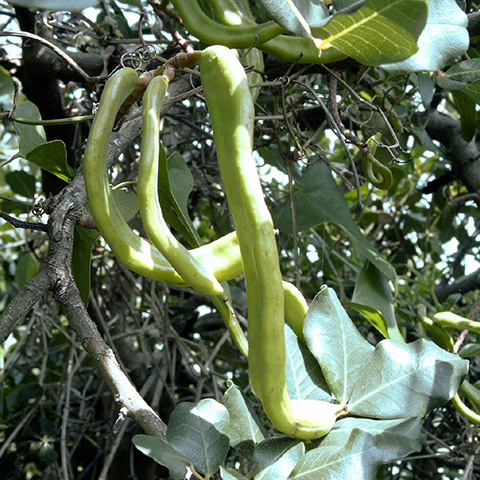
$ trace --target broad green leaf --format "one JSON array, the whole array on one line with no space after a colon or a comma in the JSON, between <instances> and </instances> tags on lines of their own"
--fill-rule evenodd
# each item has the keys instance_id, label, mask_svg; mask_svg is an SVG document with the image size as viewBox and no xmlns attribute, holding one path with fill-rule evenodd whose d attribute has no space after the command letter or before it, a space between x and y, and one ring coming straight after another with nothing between
<instances>
[{"instance_id":1,"label":"broad green leaf","mask_svg":"<svg viewBox=\"0 0 480 480\"><path fill-rule=\"evenodd\" d=\"M463 10L459 8L455 0L427 0L428 6L428 16L426 25L418 39L418 52L403 62L390 63L381 67L390 71L401 72L434 71L438 70L465 53L468 48L470 40L467 28L468 21L467 16Z\"/></svg>"},{"instance_id":2,"label":"broad green leaf","mask_svg":"<svg viewBox=\"0 0 480 480\"><path fill-rule=\"evenodd\" d=\"M393 282L395 286L397 282L395 270L376 250L369 240L363 234L353 219L348 204L336 183L328 166L322 161L317 161L307 166L299 183L299 188L295 193L294 199L296 208L298 230L301 231L324 222L332 222L342 227L350 238L360 254L369 260ZM292 222L290 201L285 201L274 213L274 219L277 228L284 232L292 232Z\"/></svg>"},{"instance_id":3,"label":"broad green leaf","mask_svg":"<svg viewBox=\"0 0 480 480\"><path fill-rule=\"evenodd\" d=\"M139 209L138 200L137 196L134 192L130 191L118 190L112 190L113 199L119 211L123 217L126 222L132 219L137 213Z\"/></svg>"},{"instance_id":4,"label":"broad green leaf","mask_svg":"<svg viewBox=\"0 0 480 480\"><path fill-rule=\"evenodd\" d=\"M305 480L338 479L359 480L374 479L376 472L382 461L382 453L378 447L374 437L367 432L363 432L355 428L349 436L348 439L342 447L334 446L321 446L307 453L296 466L292 473L288 478L290 480Z\"/></svg>"},{"instance_id":5,"label":"broad green leaf","mask_svg":"<svg viewBox=\"0 0 480 480\"><path fill-rule=\"evenodd\" d=\"M13 5L26 8L51 10L58 11L81 11L84 9L91 7L95 7L99 2L99 0L7 0Z\"/></svg>"},{"instance_id":6,"label":"broad green leaf","mask_svg":"<svg viewBox=\"0 0 480 480\"><path fill-rule=\"evenodd\" d=\"M384 420L377 420L362 418L356 418L348 417L336 422L332 430L322 443L320 448L329 447L343 447L347 443L351 433L355 428L373 436L382 455L382 463L387 463L401 458L413 452L421 450L425 437L422 431L422 422L420 418L414 417L406 419Z\"/></svg>"},{"instance_id":7,"label":"broad green leaf","mask_svg":"<svg viewBox=\"0 0 480 480\"><path fill-rule=\"evenodd\" d=\"M333 46L365 65L377 65L388 62L399 62L412 56L418 50L417 40L426 23L428 10L426 2L422 0L371 0L362 7L353 13L349 14L340 13L334 16L325 27L312 28L313 35L322 40L318 48L323 49Z\"/></svg>"},{"instance_id":8,"label":"broad green leaf","mask_svg":"<svg viewBox=\"0 0 480 480\"><path fill-rule=\"evenodd\" d=\"M354 310L361 315L377 329L385 338L389 338L388 330L386 322L384 317L381 312L377 309L369 306L357 303L345 301L341 303L346 307Z\"/></svg>"},{"instance_id":9,"label":"broad green leaf","mask_svg":"<svg viewBox=\"0 0 480 480\"><path fill-rule=\"evenodd\" d=\"M359 377L361 377L365 369L366 360L370 358L375 349L360 334L342 306L335 293L331 288L323 287L311 303L306 316L304 330L306 343L320 365L325 378L332 391L341 403L348 401Z\"/></svg>"},{"instance_id":10,"label":"broad green leaf","mask_svg":"<svg viewBox=\"0 0 480 480\"><path fill-rule=\"evenodd\" d=\"M471 98L462 90L455 90L451 92L456 109L460 115L461 125L461 130L462 138L469 143L475 136L477 127L476 102Z\"/></svg>"},{"instance_id":11,"label":"broad green leaf","mask_svg":"<svg viewBox=\"0 0 480 480\"><path fill-rule=\"evenodd\" d=\"M226 469L221 466L220 469L220 475L222 479L223 480L249 480L245 477L238 472L233 469L229 468Z\"/></svg>"},{"instance_id":12,"label":"broad green leaf","mask_svg":"<svg viewBox=\"0 0 480 480\"><path fill-rule=\"evenodd\" d=\"M64 142L60 140L53 140L39 145L33 149L26 155L26 159L43 169L57 176L66 182L71 182L77 172L67 164L67 154Z\"/></svg>"},{"instance_id":13,"label":"broad green leaf","mask_svg":"<svg viewBox=\"0 0 480 480\"><path fill-rule=\"evenodd\" d=\"M7 69L6 69L2 66L0 66L0 97L3 96L9 96L13 94L14 90L13 82L11 78L11 76Z\"/></svg>"},{"instance_id":14,"label":"broad green leaf","mask_svg":"<svg viewBox=\"0 0 480 480\"><path fill-rule=\"evenodd\" d=\"M283 480L288 476L298 462L303 456L305 452L305 448L304 443L290 437L270 437L260 444L255 451L254 457L255 467L254 472L255 476L255 480Z\"/></svg>"},{"instance_id":15,"label":"broad green leaf","mask_svg":"<svg viewBox=\"0 0 480 480\"><path fill-rule=\"evenodd\" d=\"M183 480L187 473L187 469L191 463L180 454L164 439L159 437L139 434L133 437L133 443L137 449L154 460L159 464L164 466L169 469L170 476L177 480Z\"/></svg>"},{"instance_id":16,"label":"broad green leaf","mask_svg":"<svg viewBox=\"0 0 480 480\"><path fill-rule=\"evenodd\" d=\"M83 302L86 307L89 302L89 297L91 282L91 255L93 245L99 236L99 232L96 230L88 229L78 226L76 226L74 234L74 239L72 265L72 270L73 276Z\"/></svg>"},{"instance_id":17,"label":"broad green leaf","mask_svg":"<svg viewBox=\"0 0 480 480\"><path fill-rule=\"evenodd\" d=\"M303 342L298 339L293 330L289 325L285 325L286 361L286 367L287 389L292 399L301 399L322 400L330 402L332 400L329 388L324 378L320 367L314 356L310 352Z\"/></svg>"},{"instance_id":18,"label":"broad green leaf","mask_svg":"<svg viewBox=\"0 0 480 480\"><path fill-rule=\"evenodd\" d=\"M30 254L27 253L20 257L16 264L15 280L19 288L19 289L23 289L27 281L35 277L38 271L38 267Z\"/></svg>"},{"instance_id":19,"label":"broad green leaf","mask_svg":"<svg viewBox=\"0 0 480 480\"><path fill-rule=\"evenodd\" d=\"M159 191L158 189L159 200L165 220L193 247L199 246L200 240L191 220L188 213L188 198L193 188L193 177L187 166L185 161L181 155L176 152L167 159L165 150L162 144L160 144L159 165Z\"/></svg>"},{"instance_id":20,"label":"broad green leaf","mask_svg":"<svg viewBox=\"0 0 480 480\"><path fill-rule=\"evenodd\" d=\"M215 474L225 459L229 448L229 436L228 438L230 420L228 411L226 407L212 399L204 399L196 404L185 402L179 404L171 415L166 437L171 446L191 462L197 471L209 475Z\"/></svg>"},{"instance_id":21,"label":"broad green leaf","mask_svg":"<svg viewBox=\"0 0 480 480\"><path fill-rule=\"evenodd\" d=\"M248 403L240 390L237 386L230 382L230 386L225 393L222 402L228 410L230 417L230 444L243 456L251 459L256 445L264 439L260 422L256 414Z\"/></svg>"},{"instance_id":22,"label":"broad green leaf","mask_svg":"<svg viewBox=\"0 0 480 480\"><path fill-rule=\"evenodd\" d=\"M393 305L393 298L389 284L384 274L371 263L367 261L358 276L355 286L353 294L352 302L365 305L377 309L381 313L385 320L387 326L388 336L387 338L404 343L403 337L399 331L395 316Z\"/></svg>"},{"instance_id":23,"label":"broad green leaf","mask_svg":"<svg viewBox=\"0 0 480 480\"><path fill-rule=\"evenodd\" d=\"M324 25L329 20L329 12L323 1L313 0L291 0L297 10L297 13L286 0L260 0L260 2L273 20L284 28L301 36L310 38L309 33L302 24L306 24L311 27Z\"/></svg>"},{"instance_id":24,"label":"broad green leaf","mask_svg":"<svg viewBox=\"0 0 480 480\"><path fill-rule=\"evenodd\" d=\"M19 155L24 158L27 158L27 154L36 147L46 142L44 130L42 126L36 126L14 122L13 122L19 138ZM21 102L15 110L14 115L20 118L32 120L41 120L41 116L37 106L28 101Z\"/></svg>"},{"instance_id":25,"label":"broad green leaf","mask_svg":"<svg viewBox=\"0 0 480 480\"><path fill-rule=\"evenodd\" d=\"M5 174L5 181L10 187L13 193L20 195L26 198L33 199L35 196L36 190L35 185L36 181L34 176L22 170L17 170Z\"/></svg>"},{"instance_id":26,"label":"broad green leaf","mask_svg":"<svg viewBox=\"0 0 480 480\"><path fill-rule=\"evenodd\" d=\"M453 397L468 371L468 362L451 353L447 352L430 341L420 339L407 345L387 340L381 341L366 362L368 369L364 369L358 377L349 402L349 409L353 414L367 417L387 419L415 417L422 417L433 409L444 404Z\"/></svg>"}]
</instances>

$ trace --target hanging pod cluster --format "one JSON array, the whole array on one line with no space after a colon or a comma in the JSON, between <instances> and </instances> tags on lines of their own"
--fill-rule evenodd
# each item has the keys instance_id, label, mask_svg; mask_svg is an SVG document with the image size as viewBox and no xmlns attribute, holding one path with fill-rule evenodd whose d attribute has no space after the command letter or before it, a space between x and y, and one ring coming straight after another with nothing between
<instances>
[{"instance_id":1,"label":"hanging pod cluster","mask_svg":"<svg viewBox=\"0 0 480 480\"><path fill-rule=\"evenodd\" d=\"M93 123L85 154L84 165L85 182L91 211L100 232L118 259L133 271L150 278L176 285L188 285L212 297L242 353L248 357L251 383L267 414L280 432L307 440L322 437L330 431L339 415L345 414L345 406L316 400L292 400L287 391L285 368L286 362L284 328L285 317L303 340L303 323L307 307L305 300L296 287L282 280L272 219L266 204L252 154L254 107L245 72L234 51L224 46L212 46L201 52L195 52L214 133L221 176L236 231L209 244L192 250L186 249L170 231L164 219L157 193L160 122L161 107L169 81L169 75L159 75L152 80L145 93L143 101L143 134L137 192L142 220L150 242L134 233L120 213L112 195L108 179L107 162L108 143L118 109L137 85L138 75L133 69L125 68L114 74L107 83ZM248 347L244 335L235 319L225 282L244 271L248 303Z\"/></svg>"}]
</instances>

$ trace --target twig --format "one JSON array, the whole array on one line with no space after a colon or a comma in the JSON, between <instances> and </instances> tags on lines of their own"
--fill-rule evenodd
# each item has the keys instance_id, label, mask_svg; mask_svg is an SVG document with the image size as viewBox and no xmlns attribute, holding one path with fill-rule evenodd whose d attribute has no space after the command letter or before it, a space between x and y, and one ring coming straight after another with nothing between
<instances>
[{"instance_id":1,"label":"twig","mask_svg":"<svg viewBox=\"0 0 480 480\"><path fill-rule=\"evenodd\" d=\"M46 232L48 231L48 227L46 224L40 223L27 222L19 220L3 212L0 212L0 217L7 221L16 228L19 228L31 230Z\"/></svg>"},{"instance_id":2,"label":"twig","mask_svg":"<svg viewBox=\"0 0 480 480\"><path fill-rule=\"evenodd\" d=\"M6 32L0 32L0 37L16 36L20 37L27 38L37 41L45 45L54 51L58 55L68 63L89 85L93 85L95 82L93 78L81 67L68 55L61 49L53 43L46 39L34 34L27 32L21 31L17 32L11 31Z\"/></svg>"}]
</instances>

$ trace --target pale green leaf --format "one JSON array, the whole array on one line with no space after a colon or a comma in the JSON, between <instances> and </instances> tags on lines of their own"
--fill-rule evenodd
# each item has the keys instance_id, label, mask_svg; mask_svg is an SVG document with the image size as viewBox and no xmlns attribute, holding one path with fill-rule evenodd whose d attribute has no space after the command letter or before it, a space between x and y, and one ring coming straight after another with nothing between
<instances>
[{"instance_id":1,"label":"pale green leaf","mask_svg":"<svg viewBox=\"0 0 480 480\"><path fill-rule=\"evenodd\" d=\"M366 361L374 351L374 347L362 337L349 317L332 289L324 287L316 296L312 302L306 315L304 330L306 343L320 365L325 378L332 391L341 403L348 401L358 379L362 375Z\"/></svg>"},{"instance_id":2,"label":"pale green leaf","mask_svg":"<svg viewBox=\"0 0 480 480\"><path fill-rule=\"evenodd\" d=\"M24 158L27 158L27 154L36 147L46 142L45 138L46 138L43 127L13 122L19 138L19 155ZM14 115L20 118L31 120L41 120L41 116L37 106L27 100L18 105L15 110Z\"/></svg>"},{"instance_id":3,"label":"pale green leaf","mask_svg":"<svg viewBox=\"0 0 480 480\"><path fill-rule=\"evenodd\" d=\"M138 200L137 196L134 192L130 191L118 190L112 190L112 195L119 212L120 212L126 222L132 219L137 213L139 209Z\"/></svg>"}]
</instances>

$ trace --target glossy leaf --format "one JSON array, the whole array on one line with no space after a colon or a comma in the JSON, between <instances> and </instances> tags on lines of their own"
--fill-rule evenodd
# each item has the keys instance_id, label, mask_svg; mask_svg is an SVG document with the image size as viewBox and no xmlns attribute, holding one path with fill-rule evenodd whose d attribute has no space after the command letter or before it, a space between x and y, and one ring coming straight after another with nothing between
<instances>
[{"instance_id":1,"label":"glossy leaf","mask_svg":"<svg viewBox=\"0 0 480 480\"><path fill-rule=\"evenodd\" d=\"M393 307L393 296L387 279L384 274L380 271L371 263L367 261L358 276L353 293L352 302L365 305L369 307L377 309L382 315L387 326L388 338L404 343L404 340L398 328Z\"/></svg>"},{"instance_id":2,"label":"glossy leaf","mask_svg":"<svg viewBox=\"0 0 480 480\"><path fill-rule=\"evenodd\" d=\"M286 361L286 367L287 389L292 399L305 399L331 401L331 396L329 388L324 378L320 367L316 359L310 352L304 343L299 340L290 326L285 325Z\"/></svg>"},{"instance_id":3,"label":"glossy leaf","mask_svg":"<svg viewBox=\"0 0 480 480\"><path fill-rule=\"evenodd\" d=\"M45 138L45 133L43 127L20 123L18 122L13 122L19 138L19 155L24 158L27 158L27 154L36 147L46 142ZM19 104L16 108L14 114L16 117L30 120L41 120L41 116L37 107L33 103L26 101Z\"/></svg>"},{"instance_id":4,"label":"glossy leaf","mask_svg":"<svg viewBox=\"0 0 480 480\"><path fill-rule=\"evenodd\" d=\"M311 29L314 36L322 40L318 48L323 49L333 46L365 65L377 65L388 62L396 62L404 60L412 56L418 50L417 40L426 23L428 10L426 2L422 0L371 0L352 14L340 13L334 16L325 27Z\"/></svg>"},{"instance_id":5,"label":"glossy leaf","mask_svg":"<svg viewBox=\"0 0 480 480\"><path fill-rule=\"evenodd\" d=\"M166 437L173 448L191 462L197 471L209 475L215 474L225 459L229 448L229 439L228 435L230 422L228 410L221 404L211 399L204 399L196 404L185 402L179 404L171 415Z\"/></svg>"},{"instance_id":6,"label":"glossy leaf","mask_svg":"<svg viewBox=\"0 0 480 480\"><path fill-rule=\"evenodd\" d=\"M133 443L137 449L154 460L159 464L168 468L171 477L172 477L176 480L182 480L185 478L190 462L180 454L164 439L159 437L147 435L136 435L133 439Z\"/></svg>"},{"instance_id":7,"label":"glossy leaf","mask_svg":"<svg viewBox=\"0 0 480 480\"><path fill-rule=\"evenodd\" d=\"M66 182L71 182L77 172L67 164L67 154L64 142L60 140L54 140L54 141L43 143L27 153L26 159L43 169L57 176Z\"/></svg>"},{"instance_id":8,"label":"glossy leaf","mask_svg":"<svg viewBox=\"0 0 480 480\"><path fill-rule=\"evenodd\" d=\"M301 231L324 222L331 222L341 226L352 241L359 253L368 259L396 285L396 274L394 269L376 250L369 240L363 234L353 219L348 204L336 183L328 166L322 161L313 162L306 167L294 197L297 220L297 229ZM291 208L290 201L285 201L274 213L275 226L282 231L292 232Z\"/></svg>"},{"instance_id":9,"label":"glossy leaf","mask_svg":"<svg viewBox=\"0 0 480 480\"><path fill-rule=\"evenodd\" d=\"M321 446L307 453L296 466L292 473L287 479L292 480L346 479L351 480L363 480L375 478L375 474L382 460L382 454L373 436L366 432L355 429L351 433L343 446Z\"/></svg>"},{"instance_id":10,"label":"glossy leaf","mask_svg":"<svg viewBox=\"0 0 480 480\"><path fill-rule=\"evenodd\" d=\"M444 404L453 397L468 371L468 362L453 354L447 352L430 341L420 339L407 345L387 340L381 341L367 361L369 369L363 369L358 377L349 402L349 409L353 414L367 417L388 419L414 417L422 417L434 408Z\"/></svg>"},{"instance_id":11,"label":"glossy leaf","mask_svg":"<svg viewBox=\"0 0 480 480\"><path fill-rule=\"evenodd\" d=\"M461 133L464 140L470 142L474 137L476 133L477 116L476 111L476 102L471 98L462 90L455 90L451 92L456 107L460 115L461 125Z\"/></svg>"},{"instance_id":12,"label":"glossy leaf","mask_svg":"<svg viewBox=\"0 0 480 480\"><path fill-rule=\"evenodd\" d=\"M302 24L302 22L310 26L322 26L329 20L329 12L323 1L319 0L291 0L297 10L292 9L289 3L285 0L260 0L260 2L273 20L284 28L300 36L311 37ZM298 19L300 14L301 20Z\"/></svg>"},{"instance_id":13,"label":"glossy leaf","mask_svg":"<svg viewBox=\"0 0 480 480\"><path fill-rule=\"evenodd\" d=\"M254 472L255 476L255 480L281 480L285 479L305 453L305 448L304 443L290 437L270 437L260 444L255 451L254 457L255 467Z\"/></svg>"},{"instance_id":14,"label":"glossy leaf","mask_svg":"<svg viewBox=\"0 0 480 480\"><path fill-rule=\"evenodd\" d=\"M346 402L350 397L358 378L362 376L366 362L371 356L375 348L362 337L349 317L332 289L324 287L316 296L312 302L307 313L304 328L306 343L320 365L328 385L340 402Z\"/></svg>"},{"instance_id":15,"label":"glossy leaf","mask_svg":"<svg viewBox=\"0 0 480 480\"><path fill-rule=\"evenodd\" d=\"M467 28L468 20L464 11L460 9L455 0L427 0L428 6L428 17L426 25L418 40L418 52L403 62L386 64L381 66L390 71L402 72L435 71L443 67L466 52L470 40Z\"/></svg>"},{"instance_id":16,"label":"glossy leaf","mask_svg":"<svg viewBox=\"0 0 480 480\"><path fill-rule=\"evenodd\" d=\"M230 382L230 386L225 393L221 403L227 408L230 416L230 444L243 456L252 459L255 446L264 439L260 422L256 414L248 403L240 390L237 386Z\"/></svg>"}]
</instances>

